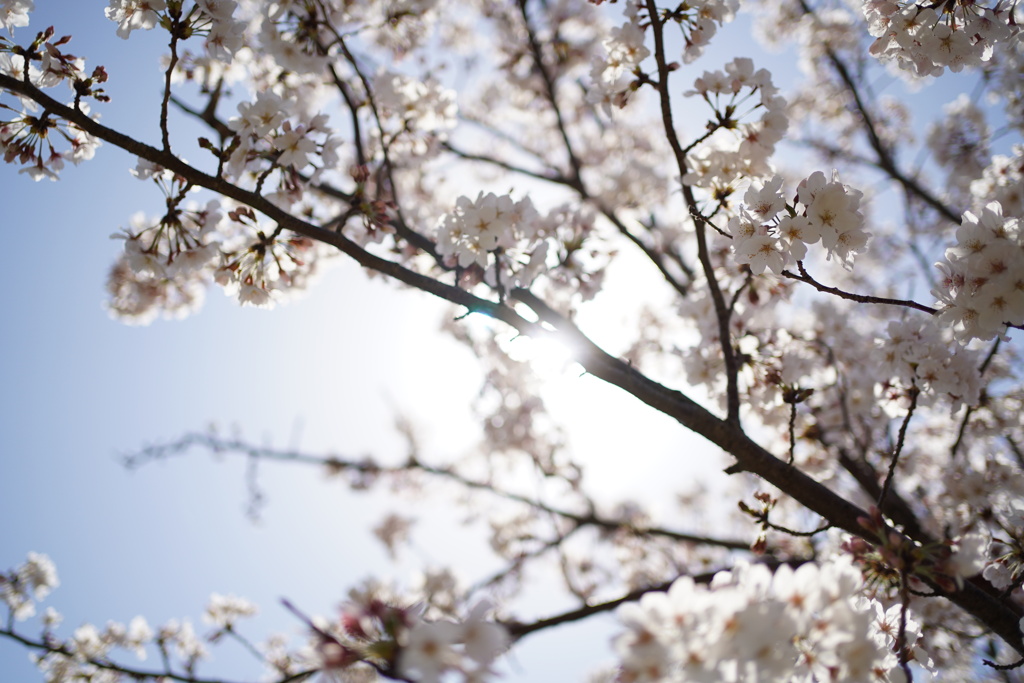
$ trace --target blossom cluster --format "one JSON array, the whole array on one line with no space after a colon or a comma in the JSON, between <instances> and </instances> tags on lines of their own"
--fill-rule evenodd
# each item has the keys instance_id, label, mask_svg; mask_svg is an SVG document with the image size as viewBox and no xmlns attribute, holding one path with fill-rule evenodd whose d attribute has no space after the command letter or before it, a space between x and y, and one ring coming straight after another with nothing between
<instances>
[{"instance_id":1,"label":"blossom cluster","mask_svg":"<svg viewBox=\"0 0 1024 683\"><path fill-rule=\"evenodd\" d=\"M109 6L105 10L105 16L110 20L118 24L117 35L123 39L128 39L133 30L152 30L160 21L160 12L166 10L166 0L111 0Z\"/></svg>"},{"instance_id":2,"label":"blossom cluster","mask_svg":"<svg viewBox=\"0 0 1024 683\"><path fill-rule=\"evenodd\" d=\"M111 316L127 324L146 325L160 315L171 317L183 317L198 309L204 301L206 285L204 279L180 271L169 277L165 277L134 271L123 254L111 268L108 274L106 288L108 298L106 306Z\"/></svg>"},{"instance_id":3,"label":"blossom cluster","mask_svg":"<svg viewBox=\"0 0 1024 683\"><path fill-rule=\"evenodd\" d=\"M180 274L185 275L202 270L219 256L219 229L224 218L219 201L211 200L204 206L181 209L176 206L159 219L147 218L140 212L131 217L131 227L121 236L125 240L124 253L129 267L136 273L162 278L172 278ZM141 160L134 173L141 179L155 175L161 180L173 184L175 179L172 173Z\"/></svg>"},{"instance_id":4,"label":"blossom cluster","mask_svg":"<svg viewBox=\"0 0 1024 683\"><path fill-rule=\"evenodd\" d=\"M957 73L965 67L978 66L990 60L995 44L1011 40L1020 30L1014 20L1015 3L997 4L993 9L981 7L974 3L952 3L918 4L914 2L899 3L892 0L864 0L864 13L869 23L869 32L877 38L870 48L870 53L885 61L893 62L901 69L920 77L940 75L946 67Z\"/></svg>"},{"instance_id":5,"label":"blossom cluster","mask_svg":"<svg viewBox=\"0 0 1024 683\"><path fill-rule=\"evenodd\" d=\"M227 630L232 629L239 619L255 616L258 612L257 607L248 600L232 595L223 595L215 593L211 596L203 617L204 621L220 629Z\"/></svg>"},{"instance_id":6,"label":"blossom cluster","mask_svg":"<svg viewBox=\"0 0 1024 683\"><path fill-rule=\"evenodd\" d=\"M324 248L307 238L281 231L268 234L257 221L256 213L246 207L225 210L218 200L211 200L201 207L190 204L181 207L188 185L168 170L140 159L133 174L141 180L152 179L168 195L168 210L161 218L149 218L140 213L132 217L130 227L114 238L124 239L124 251L108 276L109 309L112 315L128 323L147 324L159 313L167 315L186 315L202 304L205 289L215 281L244 305L269 307L289 294L303 290L316 272Z\"/></svg>"},{"instance_id":7,"label":"blossom cluster","mask_svg":"<svg viewBox=\"0 0 1024 683\"><path fill-rule=\"evenodd\" d=\"M529 273L535 273L544 263L546 248L540 240L538 214L529 196L516 202L509 196L481 192L475 200L462 196L458 198L454 210L439 218L437 238L438 253L461 268L466 268L474 264L486 272L500 249L511 268L518 273L520 280L530 280ZM518 254L529 254L529 261L525 264L515 259Z\"/></svg>"},{"instance_id":8,"label":"blossom cluster","mask_svg":"<svg viewBox=\"0 0 1024 683\"><path fill-rule=\"evenodd\" d=\"M52 651L37 657L34 661L48 681L55 683L78 680L103 680L100 668L92 662L107 659L115 648L133 651L139 659L146 659L145 646L153 641L154 633L144 618L138 615L126 626L118 622L110 622L101 630L93 624L86 623L78 627L66 642L64 651ZM172 638L171 631L161 630L162 642L203 650L190 626L184 634L176 624L171 624L177 630ZM52 631L63 619L50 607L44 619L47 628ZM105 680L117 680L111 675ZM178 639L178 635L185 635L183 639Z\"/></svg>"},{"instance_id":9,"label":"blossom cluster","mask_svg":"<svg viewBox=\"0 0 1024 683\"><path fill-rule=\"evenodd\" d=\"M228 62L243 45L245 23L233 19L238 4L233 0L195 0L194 4L185 11L180 2L172 2L176 17L181 17L187 28L177 32L177 38L186 38L195 35L204 35L206 51L212 58ZM128 39L134 30L150 30L163 21L170 25L167 0L111 0L105 12L107 18L118 24L117 35L123 39Z\"/></svg>"},{"instance_id":10,"label":"blossom cluster","mask_svg":"<svg viewBox=\"0 0 1024 683\"><path fill-rule=\"evenodd\" d=\"M478 602L464 619L428 619L422 603L412 606L402 605L403 601L381 585L372 582L363 588L350 591L349 599L342 607L340 619L332 622L322 619L311 620L315 644L314 667L329 673L342 675L363 670L368 665L392 678L428 683L437 683L442 680L484 681L493 676L492 665L510 644L509 634L503 626L485 618L491 607L487 602Z\"/></svg>"},{"instance_id":11,"label":"blossom cluster","mask_svg":"<svg viewBox=\"0 0 1024 683\"><path fill-rule=\"evenodd\" d=\"M991 134L983 112L970 99L965 93L944 107L944 117L930 127L926 141L937 163L950 170L950 181L964 185L980 177L988 164L990 156L989 143Z\"/></svg>"},{"instance_id":12,"label":"blossom cluster","mask_svg":"<svg viewBox=\"0 0 1024 683\"><path fill-rule=\"evenodd\" d=\"M496 658L508 648L509 638L507 631L501 626L484 618L489 608L485 602L474 607L464 622L430 622L420 621L411 627L398 660L398 671L405 676L415 675L421 683L437 683L446 672L453 671L461 672L467 681L481 680L489 674Z\"/></svg>"},{"instance_id":13,"label":"blossom cluster","mask_svg":"<svg viewBox=\"0 0 1024 683\"><path fill-rule=\"evenodd\" d=\"M386 143L390 147L395 140L401 140L407 149L401 150L416 155L422 155L431 149L431 141L445 139L448 131L454 128L458 111L455 92L433 81L423 82L407 76L388 72L384 72L375 79L374 90L375 101L383 116L397 118L398 129Z\"/></svg>"},{"instance_id":14,"label":"blossom cluster","mask_svg":"<svg viewBox=\"0 0 1024 683\"><path fill-rule=\"evenodd\" d=\"M129 228L113 237L124 240L124 251L108 277L109 311L121 320L145 324L159 311L169 314L187 313L201 302L206 281L220 260L221 232L225 219L219 202L213 199L201 207L191 205L180 207L185 195L185 182L168 170L140 159L132 172L138 179L154 181L168 195L168 211L160 218L146 217L142 212L132 216Z\"/></svg>"},{"instance_id":15,"label":"blossom cluster","mask_svg":"<svg viewBox=\"0 0 1024 683\"><path fill-rule=\"evenodd\" d=\"M739 6L738 0L705 0L698 3L682 3L679 8L668 16L678 23L684 39L683 62L690 64L703 54L705 48L717 32L717 28L733 19Z\"/></svg>"},{"instance_id":16,"label":"blossom cluster","mask_svg":"<svg viewBox=\"0 0 1024 683\"><path fill-rule=\"evenodd\" d=\"M241 304L268 308L292 292L304 290L310 278L316 274L320 248L311 239L291 234L269 236L258 230L258 241L233 251L225 252L223 264L215 271L214 280L223 287L229 296L236 296Z\"/></svg>"},{"instance_id":17,"label":"blossom cluster","mask_svg":"<svg viewBox=\"0 0 1024 683\"><path fill-rule=\"evenodd\" d=\"M791 683L797 681L827 681L855 683L901 680L897 659L892 650L894 635L883 630L887 615L880 604L861 595L862 575L847 559L824 564L806 563L795 569L783 564L773 574L765 565L740 565L734 571L718 573L707 586L696 583L690 576L677 579L667 592L648 593L637 603L626 603L616 613L626 630L616 638L614 646L621 663L620 680L633 682L673 680L745 683ZM906 631L907 642L913 644L918 635L916 623L909 622Z\"/></svg>"},{"instance_id":18,"label":"blossom cluster","mask_svg":"<svg viewBox=\"0 0 1024 683\"><path fill-rule=\"evenodd\" d=\"M707 126L713 134L708 142L687 156L687 165L691 170L683 176L683 184L709 189L719 198L727 197L740 178L766 176L770 171L768 161L778 143L783 137L788 126L785 99L778 95L769 72L764 69L755 69L752 59L737 58L726 64L723 71L706 72L694 82L694 89L683 93L688 96L700 95L716 113ZM762 110L761 119L750 122L740 121L758 110Z\"/></svg>"},{"instance_id":19,"label":"blossom cluster","mask_svg":"<svg viewBox=\"0 0 1024 683\"><path fill-rule=\"evenodd\" d=\"M969 211L963 214L961 225L956 234L957 245L945 251L945 260L936 264L942 275L941 283L932 291L942 309L939 316L953 327L955 337L963 343L975 338L987 340L1004 333L1007 324L1024 325L1024 235L1017 217L1004 217L1001 205L992 201L977 215Z\"/></svg>"},{"instance_id":20,"label":"blossom cluster","mask_svg":"<svg viewBox=\"0 0 1024 683\"><path fill-rule=\"evenodd\" d=\"M453 210L441 216L437 224L437 251L448 267L466 268L465 283L472 284L482 281L506 295L513 287L529 287L542 273L562 291L585 300L592 298L600 288L603 275L603 251L585 246L594 226L594 211L569 202L556 206L543 215L539 213L528 196L517 201L508 196L480 192L475 200L460 196Z\"/></svg>"},{"instance_id":21,"label":"blossom cluster","mask_svg":"<svg viewBox=\"0 0 1024 683\"><path fill-rule=\"evenodd\" d=\"M16 620L23 620L35 615L35 601L45 599L53 589L59 586L59 581L54 564L47 555L30 552L25 563L6 574L0 573L0 597Z\"/></svg>"},{"instance_id":22,"label":"blossom cluster","mask_svg":"<svg viewBox=\"0 0 1024 683\"><path fill-rule=\"evenodd\" d=\"M272 91L258 92L254 102L241 102L238 106L239 115L229 120L228 127L236 133L237 144L231 151L226 170L233 177L241 177L245 172L262 173L266 171L266 161L271 161L271 168L277 167L295 174L313 164L317 170L335 167L338 163L337 149L341 141L333 135L326 114L317 114L307 117L289 117L290 108L284 99ZM273 196L277 203L292 204L302 197L301 188L289 178L282 185L283 190ZM317 156L320 163L316 166Z\"/></svg>"},{"instance_id":23,"label":"blossom cluster","mask_svg":"<svg viewBox=\"0 0 1024 683\"><path fill-rule=\"evenodd\" d=\"M468 682L491 678L496 658L505 652L511 640L505 627L485 618L491 607L487 602L477 603L463 620L426 620L422 606L402 607L381 599L376 590L361 595L355 591L335 624L322 619L307 620L312 630L312 653L280 651L273 638L264 648L269 662L281 672L297 673L295 665L336 673L354 666L371 666L404 680L435 683L455 672ZM132 650L138 659L147 659L147 648L158 648L167 667L170 653L177 655L189 671L209 653L190 622L173 619L154 630L143 617L135 617L126 625L112 621L101 629L90 623L81 624L66 641L55 634L63 619L53 608L48 608L42 619L47 648L34 660L49 682L62 683L80 680L122 681L122 673L130 675L130 670L119 666L112 655L115 649ZM23 621L35 613L33 600L43 600L59 583L53 563L44 555L29 552L27 562L7 573L0 573L0 596L14 618ZM204 639L214 643L227 631L234 631L239 620L257 614L256 606L241 597L212 594L203 619L217 629Z\"/></svg>"},{"instance_id":24,"label":"blossom cluster","mask_svg":"<svg viewBox=\"0 0 1024 683\"><path fill-rule=\"evenodd\" d=\"M603 54L594 58L591 67L591 86L587 95L590 102L603 105L606 114L610 112L612 106L623 108L640 84L636 73L642 61L651 53L645 45L645 34L640 25L638 17L634 16L620 27L611 30L609 35L602 40Z\"/></svg>"},{"instance_id":25,"label":"blossom cluster","mask_svg":"<svg viewBox=\"0 0 1024 683\"><path fill-rule=\"evenodd\" d=\"M881 353L881 368L893 378L904 388L916 387L927 395L948 395L954 400L954 410L961 404L976 405L980 399L981 385L980 360L975 353L962 348L950 353L950 342L943 338L943 330L932 317L921 320L890 321L887 328L887 338L878 340L876 344Z\"/></svg>"},{"instance_id":26,"label":"blossom cluster","mask_svg":"<svg viewBox=\"0 0 1024 683\"><path fill-rule=\"evenodd\" d=\"M756 275L768 269L779 275L791 262L803 260L807 252L807 245L821 241L830 259L834 256L847 268L851 267L855 255L864 250L870 235L864 231L864 217L860 210L861 193L839 182L834 173L832 181L826 181L824 174L818 170L799 183L794 205L788 205L782 193L782 177L776 176L764 184L753 183L744 194L744 204L727 225L734 240L733 249L739 262L747 264Z\"/></svg>"},{"instance_id":27,"label":"blossom cluster","mask_svg":"<svg viewBox=\"0 0 1024 683\"><path fill-rule=\"evenodd\" d=\"M56 181L67 160L76 165L92 158L100 142L73 123L58 117L47 111L37 116L37 105L27 98L19 98L21 106L15 107L0 102L0 150L6 163L24 163L21 171L36 180L47 178ZM100 85L108 80L104 67L96 67L91 74L85 74L84 60L65 53L60 48L71 39L67 36L54 40L53 27L37 34L33 42L25 48L18 48L0 35L0 73L22 80L26 78L37 88L51 88L66 82L75 94L74 108L84 114L89 115L89 104L80 100L87 95L103 102L108 99ZM4 115L5 110L14 114L9 118ZM14 22L12 15L8 20Z\"/></svg>"},{"instance_id":28,"label":"blossom cluster","mask_svg":"<svg viewBox=\"0 0 1024 683\"><path fill-rule=\"evenodd\" d=\"M1024 215L1024 144L1013 145L1012 155L994 155L978 179L972 182L970 188L971 194L977 198L984 198L976 208L981 209L987 203L998 202L1006 215L1019 217Z\"/></svg>"},{"instance_id":29,"label":"blossom cluster","mask_svg":"<svg viewBox=\"0 0 1024 683\"><path fill-rule=\"evenodd\" d=\"M1014 500L1000 522L1004 534L994 537L990 547L996 550L993 560L985 566L982 575L998 590L1005 590L1014 587L1019 587L1024 579L1024 504L1019 500Z\"/></svg>"},{"instance_id":30,"label":"blossom cluster","mask_svg":"<svg viewBox=\"0 0 1024 683\"><path fill-rule=\"evenodd\" d=\"M172 652L179 656L188 670L208 653L190 622L172 619L154 631L142 616L135 617L127 624L109 621L102 629L91 623L83 623L64 641L55 633L63 621L63 616L50 606L41 617L46 650L32 658L48 682L57 683L86 680L99 681L114 681L123 679L112 662L112 654L115 649L132 651L139 660L147 659L147 647L156 646L166 658ZM46 555L30 552L25 563L5 574L0 572L0 597L15 620L24 620L36 614L33 600L43 600L59 583L54 564ZM240 617L252 615L255 610L244 600L213 595L207 610L208 620L223 629L228 628Z\"/></svg>"}]
</instances>

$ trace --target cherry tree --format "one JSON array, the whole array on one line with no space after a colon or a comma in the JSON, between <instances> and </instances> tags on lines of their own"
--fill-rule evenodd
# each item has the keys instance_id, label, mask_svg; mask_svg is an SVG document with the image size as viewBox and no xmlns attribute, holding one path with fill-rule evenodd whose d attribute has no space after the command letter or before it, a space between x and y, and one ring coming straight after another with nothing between
<instances>
[{"instance_id":1,"label":"cherry tree","mask_svg":"<svg viewBox=\"0 0 1024 683\"><path fill-rule=\"evenodd\" d=\"M199 450L322 468L356 489L390 486L397 496L446 484L487 524L504 570L466 585L452 567L426 573L418 588L401 591L378 581L353 588L336 615L314 615L287 603L309 639L295 647L274 636L259 645L247 636L256 607L240 597L214 595L206 609L209 635L184 622L83 625L68 634L52 606L27 625L59 580L53 563L40 551L0 576L8 617L0 635L32 651L45 681L208 680L201 665L209 648L238 639L265 664L267 680L488 680L515 643L559 625L614 611L620 630L607 647L619 663L594 680L763 681L1018 680L1024 654L1024 432L1019 331L1024 325L1024 53L1017 2L751 1L758 41L799 53L800 76L792 87L742 53L715 64L705 55L740 9L736 0L666 3L653 0L366 0L109 0L110 40L158 33L166 43L157 139L133 138L101 123L116 65L95 65L75 52L74 26L30 26L33 0L0 0L0 147L33 180L58 180L65 165L88 163L101 145L129 153L135 178L164 202L162 215L127 215L107 284L109 313L131 325L196 313L208 289L221 288L242 305L272 309L312 286L324 267L353 267L452 304L446 331L476 354L487 376L474 409L482 424L480 448L448 461L420 448L414 426L400 423L409 451L400 461L278 449L212 433L193 433L130 455L131 467ZM589 488L585 464L545 407L538 359L545 348L561 349L582 373L613 386L719 448L727 462L714 493L682 492L672 519L656 520L644 499L609 507ZM515 599L531 589L527 569L547 562L577 607L552 615L517 612ZM393 514L372 529L391 551L408 541L412 518ZM946 81L942 111L922 125L914 88ZM623 306L624 335L600 330L609 305ZM206 131L196 141L173 125L184 118ZM132 658L148 650L160 654L155 667ZM658 286L635 286L650 271Z\"/></svg>"}]
</instances>

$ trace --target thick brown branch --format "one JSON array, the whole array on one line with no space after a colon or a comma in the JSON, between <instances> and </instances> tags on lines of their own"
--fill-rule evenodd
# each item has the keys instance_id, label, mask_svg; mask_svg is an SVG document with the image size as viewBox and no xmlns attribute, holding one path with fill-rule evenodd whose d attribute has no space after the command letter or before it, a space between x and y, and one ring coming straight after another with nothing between
<instances>
[{"instance_id":1,"label":"thick brown branch","mask_svg":"<svg viewBox=\"0 0 1024 683\"><path fill-rule=\"evenodd\" d=\"M411 270L399 264L372 254L340 233L322 228L290 214L256 193L241 188L223 179L211 176L189 165L174 155L138 141L103 125L83 114L61 104L33 86L0 73L0 87L31 98L53 113L71 121L87 133L170 170L188 179L192 184L212 191L247 205L277 222L280 227L333 246L352 258L362 266L389 276L406 284L477 312L499 319L525 334L544 334L544 330L499 303L480 298L466 291Z\"/></svg>"}]
</instances>

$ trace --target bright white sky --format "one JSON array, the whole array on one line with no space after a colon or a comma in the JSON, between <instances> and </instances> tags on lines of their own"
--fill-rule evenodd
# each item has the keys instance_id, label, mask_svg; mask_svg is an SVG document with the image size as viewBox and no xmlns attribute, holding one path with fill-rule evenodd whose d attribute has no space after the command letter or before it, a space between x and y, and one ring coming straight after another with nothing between
<instances>
[{"instance_id":1,"label":"bright white sky","mask_svg":"<svg viewBox=\"0 0 1024 683\"><path fill-rule=\"evenodd\" d=\"M460 518L443 500L416 500L415 511L435 519L401 566L392 566L368 530L388 510L402 511L410 502L355 494L309 470L264 466L261 482L270 500L259 527L246 520L244 471L241 461L215 462L206 456L127 472L116 456L214 423L259 442L386 459L403 456L404 446L392 428L394 412L405 411L423 428L432 455L458 455L472 442L468 406L479 384L475 361L466 351L434 332L448 308L423 294L395 289L346 264L331 271L307 298L269 312L239 307L215 290L201 312L184 321L160 321L138 329L112 321L102 308L104 279L121 243L107 239L137 210L159 211L162 196L127 173L135 160L107 145L83 167L65 169L60 183L33 182L10 166L0 167L8 264L0 271L0 288L8 294L0 346L0 429L4 473L0 480L0 569L17 565L29 551L47 552L56 563L63 585L45 602L65 614L64 636L86 620L98 625L143 614L153 626L175 616L197 623L211 591L245 596L260 605L264 614L246 631L258 640L273 631L301 632L301 626L277 602L283 596L310 613L331 614L349 586L374 573L408 584L421 560L437 563L455 555L468 583L492 567L480 533L447 534ZM689 484L687 472L666 469L666 458L694 449L681 430L616 391L569 372L553 382L548 398L555 413L569 420L573 442L593 467L593 483L609 500L644 495L651 480L679 489ZM113 103L100 106L104 123L149 141L157 140L160 43L144 33L122 42L102 13L104 2L40 1L32 30L55 24L58 34L73 33L70 51L108 69ZM568 628L527 641L511 663L511 680L576 680L603 658L609 633L607 622ZM0 669L8 680L40 680L23 649L0 640ZM245 657L228 643L205 673L237 679L255 678L256 668L233 666ZM696 73L721 66L726 59L709 56L689 68ZM550 596L538 593L533 606L550 605ZM22 28L15 37L26 43L33 33Z\"/></svg>"}]
</instances>

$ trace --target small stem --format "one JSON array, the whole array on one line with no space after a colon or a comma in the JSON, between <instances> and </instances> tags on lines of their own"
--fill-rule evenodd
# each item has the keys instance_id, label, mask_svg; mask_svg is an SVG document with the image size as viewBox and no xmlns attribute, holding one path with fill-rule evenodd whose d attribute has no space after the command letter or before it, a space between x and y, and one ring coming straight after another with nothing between
<instances>
[{"instance_id":1,"label":"small stem","mask_svg":"<svg viewBox=\"0 0 1024 683\"><path fill-rule=\"evenodd\" d=\"M795 401L790 404L791 409L789 419L789 455L788 464L792 466L795 458L795 431L796 409L796 403Z\"/></svg>"},{"instance_id":2,"label":"small stem","mask_svg":"<svg viewBox=\"0 0 1024 683\"><path fill-rule=\"evenodd\" d=\"M812 285L817 290L835 295L841 298L862 303L872 303L901 306L915 309L933 315L938 314L938 310L913 301L863 295L846 292L837 288L827 286L815 280L806 270L802 261L798 261L797 265L800 271L799 275L787 270L782 271L781 275Z\"/></svg>"},{"instance_id":3,"label":"small stem","mask_svg":"<svg viewBox=\"0 0 1024 683\"><path fill-rule=\"evenodd\" d=\"M170 47L171 54L170 59L165 75L164 93L161 104L160 119L160 126L162 138L162 144L164 152L170 153L171 149L169 137L168 114L169 105L171 97L171 80L173 72L178 60L178 56L176 50L176 46L178 41L177 28L178 23L176 19L172 23Z\"/></svg>"},{"instance_id":4,"label":"small stem","mask_svg":"<svg viewBox=\"0 0 1024 683\"><path fill-rule=\"evenodd\" d=\"M911 401L910 405L899 430L897 443L894 449L885 481L876 506L881 510L891 486L897 464L905 442L905 438L909 423L915 411L920 390L915 384L909 391L909 395Z\"/></svg>"},{"instance_id":5,"label":"small stem","mask_svg":"<svg viewBox=\"0 0 1024 683\"><path fill-rule=\"evenodd\" d=\"M698 257L705 275L715 310L718 323L719 341L723 355L727 385L727 422L738 427L740 420L740 404L738 384L738 365L730 334L730 312L715 274L707 244L706 227L709 221L701 214L691 186L682 184L682 190L688 212L694 224L698 248ZM655 46L655 55L659 77L658 86L662 123L682 179L688 171L685 153L674 128L669 87L669 67L665 55L664 24L658 16L658 10L655 0L646 0Z\"/></svg>"},{"instance_id":6,"label":"small stem","mask_svg":"<svg viewBox=\"0 0 1024 683\"><path fill-rule=\"evenodd\" d=\"M909 606L910 600L908 578L905 571L900 571L900 588L901 606L899 624L895 646L900 666L906 677L906 683L913 683L912 672L909 665L910 653L906 637Z\"/></svg>"}]
</instances>

